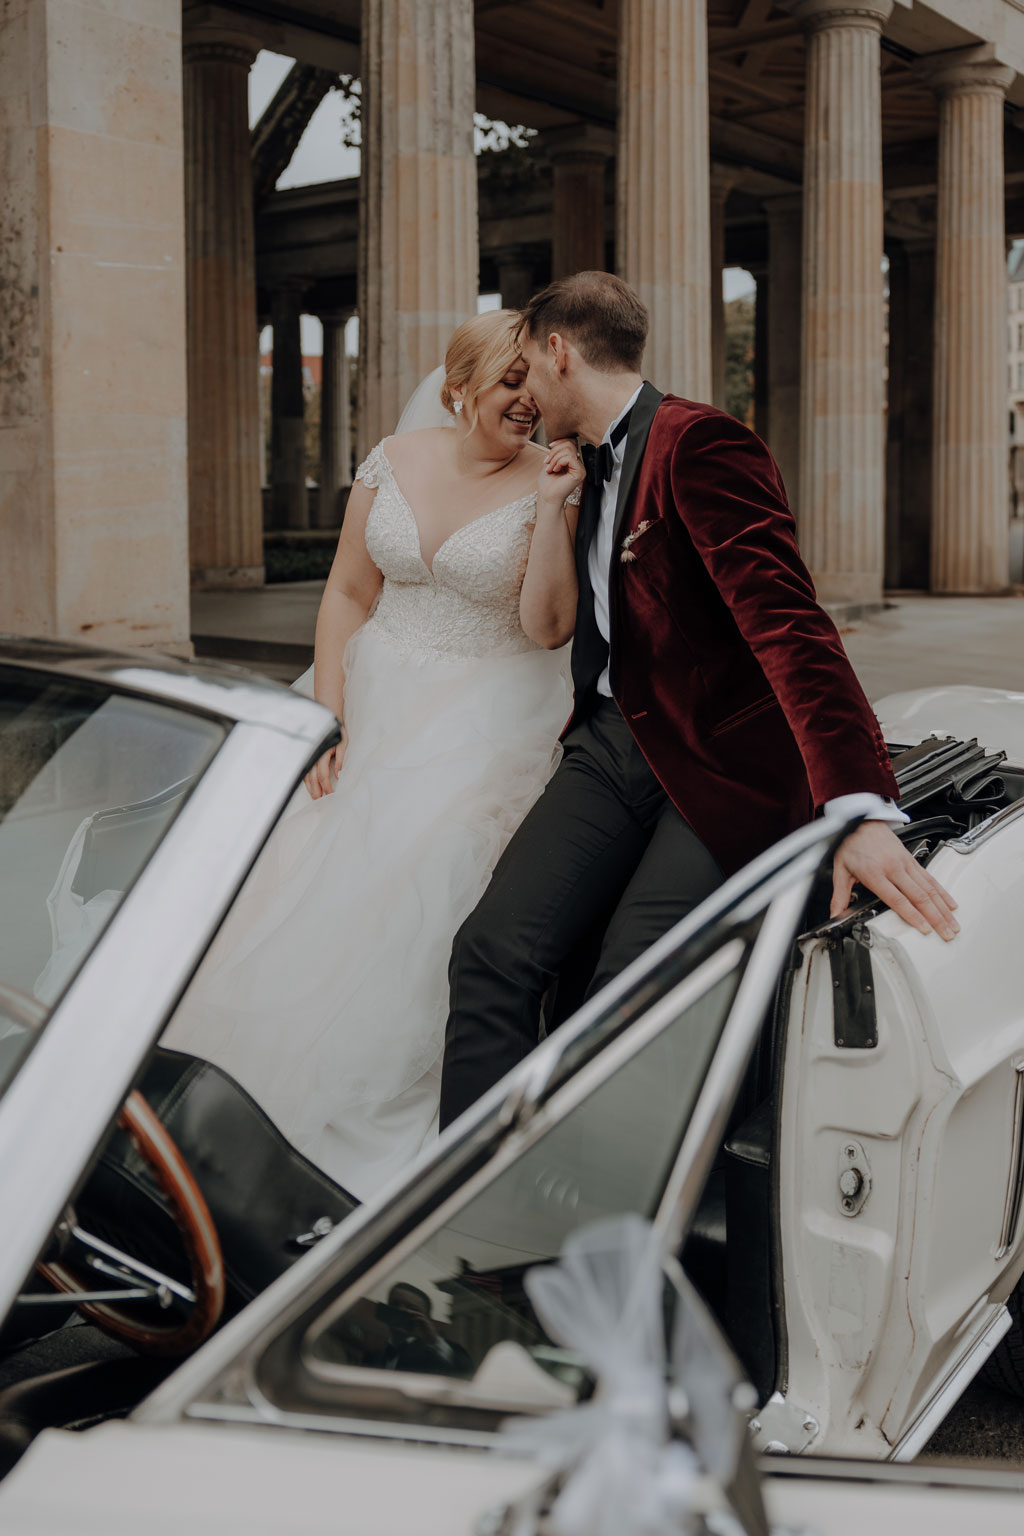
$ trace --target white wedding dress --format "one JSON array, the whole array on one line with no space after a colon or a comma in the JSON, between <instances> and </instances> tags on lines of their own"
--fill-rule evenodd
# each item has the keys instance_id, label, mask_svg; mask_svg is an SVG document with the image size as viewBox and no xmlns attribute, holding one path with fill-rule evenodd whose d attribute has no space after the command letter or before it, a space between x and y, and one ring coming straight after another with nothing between
<instances>
[{"instance_id":1,"label":"white wedding dress","mask_svg":"<svg viewBox=\"0 0 1024 1536\"><path fill-rule=\"evenodd\" d=\"M363 1200L406 1165L436 1130L451 941L480 897L502 850L541 791L559 758L558 736L572 708L565 653L540 649L523 634L518 602L535 516L534 493L485 513L449 536L428 567L422 557L417 521L380 444L356 473L376 493L366 525L366 547L385 577L376 608L347 648L345 712L349 743L335 792L315 803L300 786L164 1037L164 1043L216 1062L248 1089L293 1144Z\"/></svg>"}]
</instances>

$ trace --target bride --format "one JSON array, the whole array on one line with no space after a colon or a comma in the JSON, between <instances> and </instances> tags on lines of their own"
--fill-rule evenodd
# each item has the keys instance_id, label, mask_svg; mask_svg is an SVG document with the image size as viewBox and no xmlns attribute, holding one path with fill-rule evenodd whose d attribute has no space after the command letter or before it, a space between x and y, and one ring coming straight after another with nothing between
<instances>
[{"instance_id":1,"label":"bride","mask_svg":"<svg viewBox=\"0 0 1024 1536\"><path fill-rule=\"evenodd\" d=\"M577 602L573 542L582 469L574 442L560 441L545 450L529 441L538 416L512 336L518 315L500 310L479 315L456 330L446 354L441 400L451 424L408 431L379 443L358 470L315 629L314 694L342 720L342 741L315 764L268 845L165 1035L164 1043L216 1062L247 1088L295 1146L363 1200L401 1169L436 1131L450 948L457 929L476 904L505 845L541 791L559 758L558 736L572 708L562 648L571 636Z\"/></svg>"}]
</instances>

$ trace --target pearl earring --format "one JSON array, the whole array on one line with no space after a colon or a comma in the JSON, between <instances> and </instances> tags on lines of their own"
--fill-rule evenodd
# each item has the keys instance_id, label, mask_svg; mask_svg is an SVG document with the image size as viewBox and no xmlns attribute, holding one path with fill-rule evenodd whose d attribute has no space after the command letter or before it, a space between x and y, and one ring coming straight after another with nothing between
<instances>
[{"instance_id":1,"label":"pearl earring","mask_svg":"<svg viewBox=\"0 0 1024 1536\"><path fill-rule=\"evenodd\" d=\"M463 401L460 399L455 399L453 403L453 409L456 415L460 415L463 410Z\"/></svg>"}]
</instances>

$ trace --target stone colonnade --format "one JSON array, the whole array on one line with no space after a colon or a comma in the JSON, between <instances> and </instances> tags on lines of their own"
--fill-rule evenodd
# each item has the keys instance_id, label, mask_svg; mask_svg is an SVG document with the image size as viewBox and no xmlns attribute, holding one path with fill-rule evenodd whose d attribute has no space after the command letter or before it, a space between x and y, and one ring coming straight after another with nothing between
<instances>
[{"instance_id":1,"label":"stone colonnade","mask_svg":"<svg viewBox=\"0 0 1024 1536\"><path fill-rule=\"evenodd\" d=\"M149 26L137 29L95 0L61 8L42 51L32 45L29 11L48 16L59 0L13 0L5 20L18 62L0 82L10 132L3 216L12 294L3 323L16 327L25 376L0 380L0 428L5 432L0 504L13 553L0 575L5 618L12 627L126 643L187 645L186 533L197 582L241 586L262 580L258 357L246 77L255 47L231 13L202 5L186 12L184 99L179 86L180 12L170 0L152 0ZM1006 585L1002 105L1012 74L980 49L944 55L928 76L940 108L933 387L901 402L907 434L931 410L933 454L925 476L906 445L898 464L884 446L880 39L894 0L797 0L792 9L808 36L804 195L766 200L769 245L759 326L770 356L759 385L769 436L799 512L801 539L825 601L869 605L882 595L884 482L914 485L916 521L932 479L931 583L941 591L996 591ZM359 196L360 452L391 429L414 384L439 360L452 328L475 311L478 274L477 182L472 140L475 76L473 0L364 0L362 47L364 167ZM616 157L615 262L653 314L646 370L660 387L698 398L722 398L721 274L725 202L738 167L710 163L706 0L621 0L618 133L588 125L545 134L554 177L554 271L606 264L604 185L609 158ZM276 299L275 523L306 523L296 294ZM343 316L324 317L324 483L315 521L332 524L348 471ZM905 248L894 277L918 317L901 316L904 374L926 343L927 254ZM532 286L528 254L508 248L498 271L506 303L521 305ZM119 337L118 363L97 376L88 359L104 327ZM123 104L136 100L116 59L154 83L135 123ZM78 80L69 61L91 58L100 36L110 67ZM188 292L188 512L186 508L184 296ZM99 101L87 133L74 105L84 89ZM33 212L42 183L50 203Z\"/></svg>"},{"instance_id":2,"label":"stone colonnade","mask_svg":"<svg viewBox=\"0 0 1024 1536\"><path fill-rule=\"evenodd\" d=\"M768 357L758 382L760 422L777 457L799 522L802 545L824 602L855 607L879 602L885 569L908 571L930 537L932 587L945 591L1000 591L1007 580L1002 332L1003 260L1001 109L1011 71L971 52L949 55L929 76L941 106L939 224L934 327L927 252L902 250L892 279L891 414L906 426L897 456L886 444L881 101L881 36L894 0L796 0L792 10L806 33L806 117L803 191L765 199L769 256L760 284L759 338ZM724 404L724 309L721 292L726 202L744 169L709 159L707 0L621 0L618 134L588 124L545 132L542 143L553 170L552 275L606 265L604 182L609 159L617 159L615 262L653 314L645 371L663 388ZM474 73L470 0L366 0L363 77L367 169L361 184L360 316L360 452L391 428L414 383L440 358L448 331L474 309L477 250L475 178L468 134ZM532 271L526 255L509 248L498 268L504 302L518 307L530 296ZM886 486L899 499L908 549L885 548ZM934 357L917 376L934 332ZM929 464L920 455L926 437L934 444Z\"/></svg>"}]
</instances>

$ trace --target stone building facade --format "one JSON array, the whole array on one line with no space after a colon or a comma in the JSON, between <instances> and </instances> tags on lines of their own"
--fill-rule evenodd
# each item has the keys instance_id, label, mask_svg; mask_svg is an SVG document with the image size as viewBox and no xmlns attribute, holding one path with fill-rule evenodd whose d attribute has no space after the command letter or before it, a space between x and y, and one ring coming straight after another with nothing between
<instances>
[{"instance_id":1,"label":"stone building facade","mask_svg":"<svg viewBox=\"0 0 1024 1536\"><path fill-rule=\"evenodd\" d=\"M300 314L324 319L324 465L319 520L335 523L345 472L344 321L360 313L359 434L362 448L391 429L404 399L485 287L515 306L552 275L586 266L613 267L635 285L653 314L646 373L664 390L721 401L724 377L721 267L741 263L758 279L756 425L777 455L798 514L801 542L825 602L850 610L879 602L884 584L983 594L1008 587L1005 241L1023 231L1024 4L1017 0L363 0L143 0L8 0L0 27L0 118L8 176L0 192L0 621L9 630L186 649L189 583L230 586L262 580L258 333L274 323L272 519L280 527L304 525ZM340 73L362 80L362 173L357 182L277 194L272 188L312 110ZM246 115L247 74L260 47L294 58L297 66L253 135ZM473 155L473 110L538 130L530 145L507 159ZM883 257L889 257L888 345L883 314Z\"/></svg>"}]
</instances>

